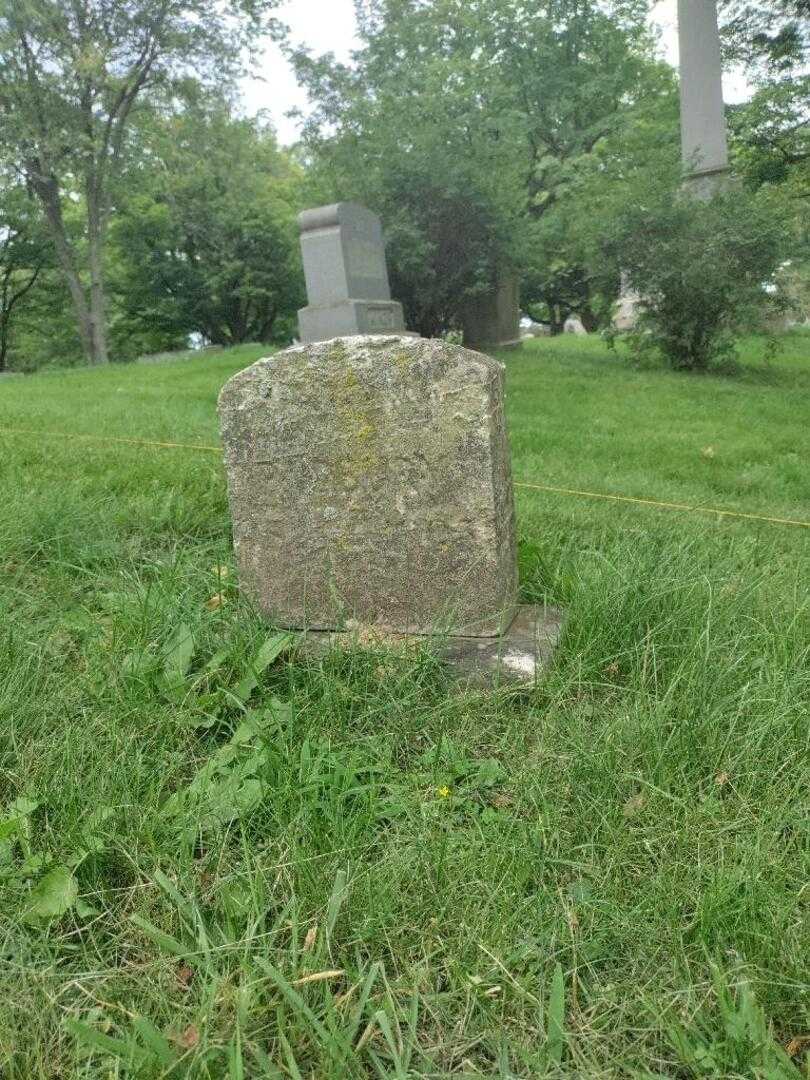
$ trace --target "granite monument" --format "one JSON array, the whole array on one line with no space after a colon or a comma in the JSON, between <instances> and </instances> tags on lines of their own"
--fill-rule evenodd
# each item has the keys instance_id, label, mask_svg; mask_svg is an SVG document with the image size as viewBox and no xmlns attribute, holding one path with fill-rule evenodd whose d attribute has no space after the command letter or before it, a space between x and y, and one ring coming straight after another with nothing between
<instances>
[{"instance_id":1,"label":"granite monument","mask_svg":"<svg viewBox=\"0 0 810 1080\"><path fill-rule=\"evenodd\" d=\"M309 306L299 311L300 340L306 344L341 336L383 333L403 333L405 329L402 305L391 299L381 223L376 214L353 202L344 202L306 211L299 215L302 254Z\"/></svg>"},{"instance_id":2,"label":"granite monument","mask_svg":"<svg viewBox=\"0 0 810 1080\"><path fill-rule=\"evenodd\" d=\"M688 175L688 185L693 193L703 198L709 198L718 185L726 182L729 165L726 124L722 82L722 64L716 0L678 0L678 17L682 162Z\"/></svg>"}]
</instances>

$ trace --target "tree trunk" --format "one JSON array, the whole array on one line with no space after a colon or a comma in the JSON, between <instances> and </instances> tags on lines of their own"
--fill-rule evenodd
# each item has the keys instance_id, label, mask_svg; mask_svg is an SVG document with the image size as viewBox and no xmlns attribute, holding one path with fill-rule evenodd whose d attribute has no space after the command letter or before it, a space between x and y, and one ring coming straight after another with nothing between
<instances>
[{"instance_id":1,"label":"tree trunk","mask_svg":"<svg viewBox=\"0 0 810 1080\"><path fill-rule=\"evenodd\" d=\"M41 271L41 264L35 267L28 280L23 286L15 291L11 291L11 279L14 272L13 267L9 266L3 276L2 289L0 289L0 372L6 370L9 347L11 335L12 313L16 304L26 296L36 283Z\"/></svg>"},{"instance_id":2,"label":"tree trunk","mask_svg":"<svg viewBox=\"0 0 810 1080\"><path fill-rule=\"evenodd\" d=\"M93 362L93 340L90 313L83 287L74 260L64 225L57 182L51 177L44 176L36 163L29 163L27 173L33 188L43 207L59 265L65 277L73 303L84 354L89 363Z\"/></svg>"},{"instance_id":3,"label":"tree trunk","mask_svg":"<svg viewBox=\"0 0 810 1080\"><path fill-rule=\"evenodd\" d=\"M566 318L561 311L560 305L555 303L547 303L550 313L550 330L551 336L558 336L564 332L564 326Z\"/></svg>"},{"instance_id":4,"label":"tree trunk","mask_svg":"<svg viewBox=\"0 0 810 1080\"><path fill-rule=\"evenodd\" d=\"M65 235L60 212L58 226L54 221L46 205L46 218L50 225L58 262L64 274L73 303L85 358L91 363L93 354L91 321L86 296Z\"/></svg>"},{"instance_id":5,"label":"tree trunk","mask_svg":"<svg viewBox=\"0 0 810 1080\"><path fill-rule=\"evenodd\" d=\"M276 323L277 314L274 307L269 313L267 313L261 327L258 340L263 343L271 343L273 328Z\"/></svg>"},{"instance_id":6,"label":"tree trunk","mask_svg":"<svg viewBox=\"0 0 810 1080\"><path fill-rule=\"evenodd\" d=\"M598 328L598 320L588 305L583 305L580 309L579 316L583 326L588 333L594 333Z\"/></svg>"},{"instance_id":7,"label":"tree trunk","mask_svg":"<svg viewBox=\"0 0 810 1080\"><path fill-rule=\"evenodd\" d=\"M37 162L29 162L27 169L28 178L43 207L59 265L65 277L73 303L84 354L89 364L103 364L108 362L106 331L103 264L104 214L95 190L88 189L88 251L90 274L89 304L64 225L58 183L55 178L44 174Z\"/></svg>"},{"instance_id":8,"label":"tree trunk","mask_svg":"<svg viewBox=\"0 0 810 1080\"><path fill-rule=\"evenodd\" d=\"M8 267L3 276L2 289L0 293L0 373L6 369L8 345L10 313L9 298L9 285L12 271Z\"/></svg>"},{"instance_id":9,"label":"tree trunk","mask_svg":"<svg viewBox=\"0 0 810 1080\"><path fill-rule=\"evenodd\" d=\"M549 311L549 323L551 336L558 336L564 332L565 316L563 315L559 304L550 301L546 301L546 305Z\"/></svg>"},{"instance_id":10,"label":"tree trunk","mask_svg":"<svg viewBox=\"0 0 810 1080\"><path fill-rule=\"evenodd\" d=\"M105 364L109 362L106 335L106 309L104 283L104 234L105 230L104 213L94 183L90 183L87 196L88 234L88 257L90 273L90 304L89 309L91 344L91 354L89 358L91 364Z\"/></svg>"}]
</instances>

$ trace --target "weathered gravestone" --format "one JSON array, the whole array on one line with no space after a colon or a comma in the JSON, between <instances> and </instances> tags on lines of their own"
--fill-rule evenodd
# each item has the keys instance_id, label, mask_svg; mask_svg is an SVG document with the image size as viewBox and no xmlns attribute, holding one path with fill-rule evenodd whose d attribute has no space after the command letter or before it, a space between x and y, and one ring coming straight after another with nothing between
<instances>
[{"instance_id":1,"label":"weathered gravestone","mask_svg":"<svg viewBox=\"0 0 810 1080\"><path fill-rule=\"evenodd\" d=\"M309 306L298 312L301 342L310 343L342 336L405 331L402 305L391 299L381 223L375 214L356 203L344 202L303 212L299 217L301 245Z\"/></svg>"},{"instance_id":2,"label":"weathered gravestone","mask_svg":"<svg viewBox=\"0 0 810 1080\"><path fill-rule=\"evenodd\" d=\"M485 350L512 347L521 343L520 321L520 289L518 276L513 273L504 273L498 279L494 288L466 304L461 314L464 343L467 348Z\"/></svg>"},{"instance_id":3,"label":"weathered gravestone","mask_svg":"<svg viewBox=\"0 0 810 1080\"><path fill-rule=\"evenodd\" d=\"M533 681L538 662L549 653L560 627L557 614L518 608L514 505L509 452L503 409L503 368L490 358L438 340L367 335L296 347L261 361L233 377L221 391L219 407L241 586L274 625L308 630L326 638L351 629L390 635L447 634L446 655L474 679L485 682L498 672L506 679Z\"/></svg>"}]
</instances>

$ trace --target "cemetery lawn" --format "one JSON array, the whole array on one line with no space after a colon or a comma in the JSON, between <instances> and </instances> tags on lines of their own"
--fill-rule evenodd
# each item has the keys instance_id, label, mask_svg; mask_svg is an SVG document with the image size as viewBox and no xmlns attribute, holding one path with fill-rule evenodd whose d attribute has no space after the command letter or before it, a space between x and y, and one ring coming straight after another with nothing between
<instances>
[{"instance_id":1,"label":"cemetery lawn","mask_svg":"<svg viewBox=\"0 0 810 1080\"><path fill-rule=\"evenodd\" d=\"M218 453L93 441L99 437L217 446L216 395L225 378L265 352L257 346L164 365L58 372L0 381L0 996L0 1075L6 1080L126 1077L256 1078L433 1077L801 1077L810 1045L807 1005L807 746L810 697L810 529L517 489L523 597L565 606L569 620L554 670L529 697L453 695L428 654L407 661L376 652L332 657L321 665L280 652L287 640L261 624L237 595L222 467ZM506 356L515 480L810 521L810 336L795 334L768 366L761 341L746 342L741 372L730 379L635 369L595 340L536 341ZM43 432L92 436L70 441Z\"/></svg>"}]
</instances>

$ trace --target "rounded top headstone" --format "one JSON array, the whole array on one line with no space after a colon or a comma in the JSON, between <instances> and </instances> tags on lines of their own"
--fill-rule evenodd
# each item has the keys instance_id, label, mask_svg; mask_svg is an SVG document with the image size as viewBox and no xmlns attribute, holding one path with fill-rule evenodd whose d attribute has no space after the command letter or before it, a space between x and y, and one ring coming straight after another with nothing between
<instances>
[{"instance_id":1,"label":"rounded top headstone","mask_svg":"<svg viewBox=\"0 0 810 1080\"><path fill-rule=\"evenodd\" d=\"M439 340L384 335L339 338L293 348L260 361L233 377L221 391L219 406L241 585L277 625L317 629L340 629L350 620L389 631L423 633L440 630L495 636L510 621L515 611L517 584L513 489L503 407L503 366L491 358Z\"/></svg>"}]
</instances>

